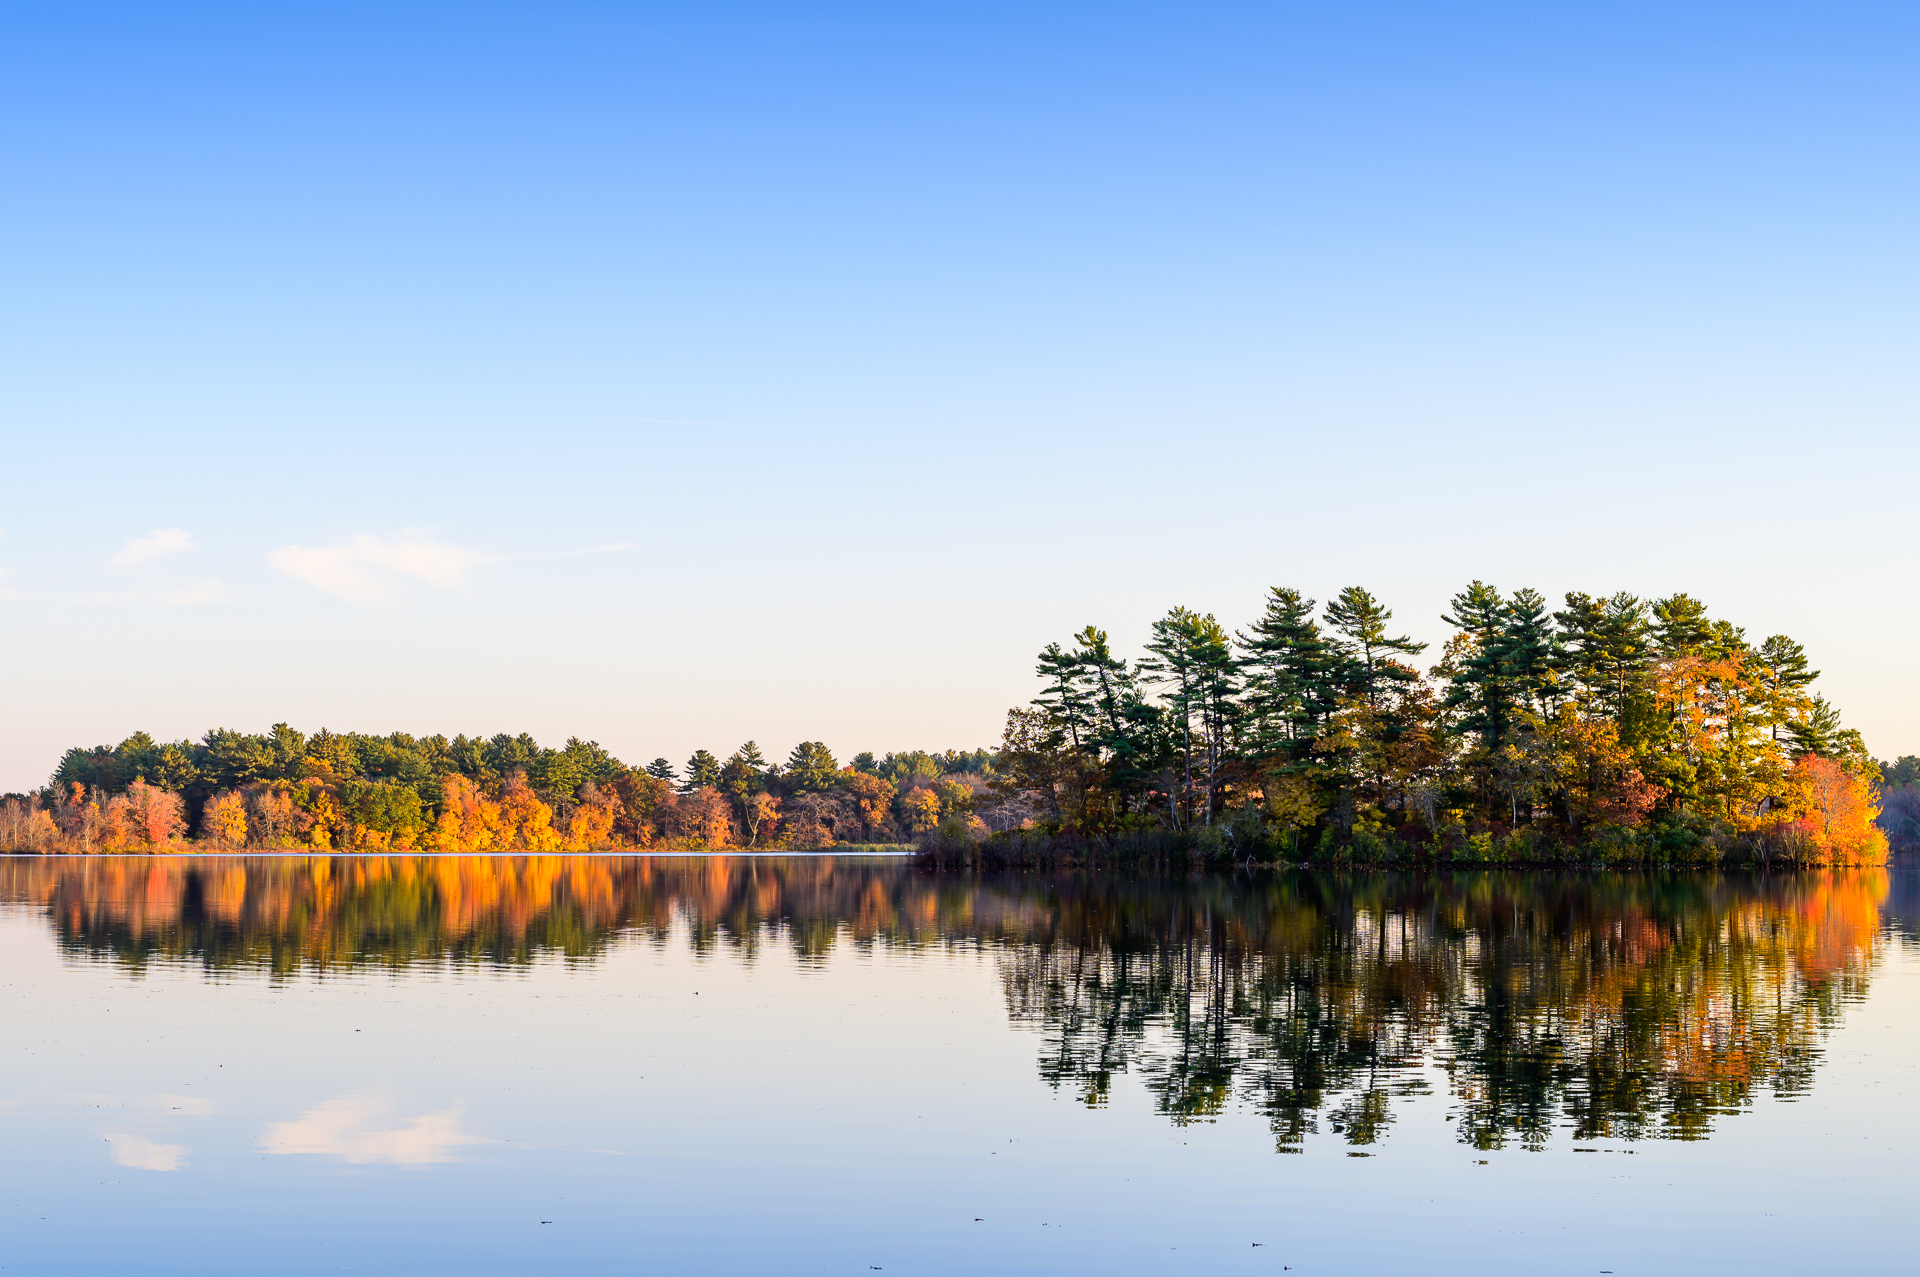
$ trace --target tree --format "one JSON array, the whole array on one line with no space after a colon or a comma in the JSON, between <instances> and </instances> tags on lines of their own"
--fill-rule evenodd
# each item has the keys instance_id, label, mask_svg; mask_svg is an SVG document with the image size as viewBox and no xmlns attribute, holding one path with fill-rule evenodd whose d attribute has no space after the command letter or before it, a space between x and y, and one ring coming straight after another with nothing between
<instances>
[{"instance_id":1,"label":"tree","mask_svg":"<svg viewBox=\"0 0 1920 1277\"><path fill-rule=\"evenodd\" d=\"M1506 741L1512 714L1511 695L1503 667L1503 636L1508 604L1496 588L1476 580L1451 600L1451 610L1441 618L1461 631L1457 642L1447 647L1443 675L1449 684L1441 704L1455 715L1456 729L1477 739L1483 757L1491 759Z\"/></svg>"},{"instance_id":2,"label":"tree","mask_svg":"<svg viewBox=\"0 0 1920 1277\"><path fill-rule=\"evenodd\" d=\"M645 768L646 774L658 780L662 780L670 784L676 784L678 780L678 773L672 764L665 758L657 758Z\"/></svg>"},{"instance_id":3,"label":"tree","mask_svg":"<svg viewBox=\"0 0 1920 1277\"><path fill-rule=\"evenodd\" d=\"M1658 653L1670 659L1701 655L1712 641L1713 633L1704 604L1685 593L1679 593L1653 603L1652 633Z\"/></svg>"},{"instance_id":4,"label":"tree","mask_svg":"<svg viewBox=\"0 0 1920 1277\"><path fill-rule=\"evenodd\" d=\"M788 786L798 793L816 793L832 789L837 781L839 769L832 753L823 742L812 741L799 743L794 747L784 774Z\"/></svg>"},{"instance_id":5,"label":"tree","mask_svg":"<svg viewBox=\"0 0 1920 1277\"><path fill-rule=\"evenodd\" d=\"M1194 787L1193 751L1196 718L1201 708L1203 674L1201 668L1201 618L1183 606L1176 606L1163 618L1154 622L1147 649L1152 655L1140 663L1140 673L1149 682L1165 689L1167 722L1174 735L1174 743L1180 759L1180 779L1170 809L1179 828L1191 823L1190 802Z\"/></svg>"},{"instance_id":6,"label":"tree","mask_svg":"<svg viewBox=\"0 0 1920 1277\"><path fill-rule=\"evenodd\" d=\"M1779 743L1784 732L1810 711L1812 698L1803 690L1818 677L1819 672L1812 669L1802 646L1782 634L1767 637L1756 653L1754 675L1761 702L1761 718L1774 742Z\"/></svg>"},{"instance_id":7,"label":"tree","mask_svg":"<svg viewBox=\"0 0 1920 1277\"><path fill-rule=\"evenodd\" d=\"M715 787L720 779L721 763L709 752L702 749L695 751L686 763L686 776L679 791L684 794Z\"/></svg>"},{"instance_id":8,"label":"tree","mask_svg":"<svg viewBox=\"0 0 1920 1277\"><path fill-rule=\"evenodd\" d=\"M1498 650L1499 674L1512 700L1541 716L1550 713L1559 692L1557 673L1562 657L1542 596L1528 587L1515 592L1502 608Z\"/></svg>"},{"instance_id":9,"label":"tree","mask_svg":"<svg viewBox=\"0 0 1920 1277\"><path fill-rule=\"evenodd\" d=\"M1250 746L1257 757L1299 761L1338 706L1337 658L1330 650L1314 617L1315 601L1290 588L1271 587L1263 615L1238 636Z\"/></svg>"},{"instance_id":10,"label":"tree","mask_svg":"<svg viewBox=\"0 0 1920 1277\"><path fill-rule=\"evenodd\" d=\"M248 825L245 798L239 793L230 790L220 792L210 799L203 810L201 821L203 835L227 847L243 847L247 841Z\"/></svg>"},{"instance_id":11,"label":"tree","mask_svg":"<svg viewBox=\"0 0 1920 1277\"><path fill-rule=\"evenodd\" d=\"M742 826L747 831L749 847L756 842L761 821L769 811L757 801L766 790L765 761L756 744L750 740L731 756L720 772L719 787L734 805Z\"/></svg>"},{"instance_id":12,"label":"tree","mask_svg":"<svg viewBox=\"0 0 1920 1277\"><path fill-rule=\"evenodd\" d=\"M1080 683L1077 658L1052 642L1039 655L1036 671L1046 685L1034 700L1058 725L1074 749L1084 748L1086 737L1091 734L1092 722Z\"/></svg>"},{"instance_id":13,"label":"tree","mask_svg":"<svg viewBox=\"0 0 1920 1277\"><path fill-rule=\"evenodd\" d=\"M1362 587L1347 587L1325 607L1326 620L1335 637L1331 646L1346 659L1350 669L1351 687L1371 705L1375 704L1383 683L1406 683L1419 676L1410 667L1386 660L1393 655L1415 656L1424 651L1428 644L1414 642L1407 636L1389 636L1385 629L1393 614Z\"/></svg>"},{"instance_id":14,"label":"tree","mask_svg":"<svg viewBox=\"0 0 1920 1277\"><path fill-rule=\"evenodd\" d=\"M1801 828L1809 834L1831 864L1883 864L1889 851L1886 835L1874 823L1880 811L1879 799L1865 778L1849 773L1833 760L1807 753L1796 763L1794 772L1803 794Z\"/></svg>"}]
</instances>

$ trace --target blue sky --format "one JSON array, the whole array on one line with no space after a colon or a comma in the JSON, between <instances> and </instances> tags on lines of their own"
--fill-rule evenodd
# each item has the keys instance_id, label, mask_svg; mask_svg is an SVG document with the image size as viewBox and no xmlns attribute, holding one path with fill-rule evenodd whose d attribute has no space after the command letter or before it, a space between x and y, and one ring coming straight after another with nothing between
<instances>
[{"instance_id":1,"label":"blue sky","mask_svg":"<svg viewBox=\"0 0 1920 1277\"><path fill-rule=\"evenodd\" d=\"M40 783L65 745L268 725L594 737L630 760L822 737L839 752L991 744L1007 706L1030 696L1032 653L1092 620L1128 649L1176 602L1244 624L1269 585L1373 588L1418 637L1443 640L1445 600L1473 578L1548 591L1693 592L1756 637L1783 631L1808 644L1827 692L1880 756L1920 751L1912 518L1915 418L1920 11L1898 6L626 6L575 5L9 6L0 19L0 403L9 481L0 514L2 790Z\"/></svg>"}]
</instances>

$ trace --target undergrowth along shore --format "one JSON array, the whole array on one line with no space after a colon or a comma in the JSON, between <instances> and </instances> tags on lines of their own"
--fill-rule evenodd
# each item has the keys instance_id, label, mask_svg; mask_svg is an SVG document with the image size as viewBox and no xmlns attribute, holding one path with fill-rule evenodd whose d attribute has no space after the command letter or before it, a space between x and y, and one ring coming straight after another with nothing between
<instances>
[{"instance_id":1,"label":"undergrowth along shore","mask_svg":"<svg viewBox=\"0 0 1920 1277\"><path fill-rule=\"evenodd\" d=\"M1885 865L1889 856L1884 844L1864 856L1847 856L1792 829L1742 834L1698 822L1680 822L1630 830L1609 828L1603 837L1577 843L1552 839L1529 826L1481 831L1448 830L1425 840L1355 828L1344 837L1329 827L1316 839L1276 839L1260 827L1230 822L1188 831L1149 829L1087 835L1076 831L1018 830L977 840L932 838L916 846L915 862L929 869L1202 869L1240 866L1383 867L1561 869L1565 868L1860 867Z\"/></svg>"}]
</instances>

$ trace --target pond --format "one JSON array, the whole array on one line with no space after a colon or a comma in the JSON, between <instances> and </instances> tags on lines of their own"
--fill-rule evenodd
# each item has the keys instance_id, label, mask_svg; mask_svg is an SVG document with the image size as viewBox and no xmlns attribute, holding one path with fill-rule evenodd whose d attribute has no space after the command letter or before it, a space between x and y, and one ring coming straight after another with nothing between
<instances>
[{"instance_id":1,"label":"pond","mask_svg":"<svg viewBox=\"0 0 1920 1277\"><path fill-rule=\"evenodd\" d=\"M1920 1075L1920 875L1909 869L1758 874L931 875L895 858L791 857L0 858L0 1268L9 1273L163 1272L1430 1273L1718 1273L1906 1270Z\"/></svg>"}]
</instances>

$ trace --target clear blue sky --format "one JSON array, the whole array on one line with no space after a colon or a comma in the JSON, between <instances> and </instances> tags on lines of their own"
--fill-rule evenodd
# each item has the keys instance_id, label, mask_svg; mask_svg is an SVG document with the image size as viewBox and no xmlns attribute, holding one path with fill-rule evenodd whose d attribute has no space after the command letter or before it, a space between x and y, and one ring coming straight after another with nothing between
<instances>
[{"instance_id":1,"label":"clear blue sky","mask_svg":"<svg viewBox=\"0 0 1920 1277\"><path fill-rule=\"evenodd\" d=\"M2 790L41 783L65 745L265 726L592 736L630 760L822 737L839 752L991 744L1007 706L1030 696L1033 652L1092 620L1133 651L1150 620L1177 602L1243 625L1269 585L1373 588L1417 636L1439 641L1446 598L1477 576L1507 589L1692 592L1757 637L1783 631L1808 644L1827 692L1880 756L1920 751L1915 552L1920 8L1891 5L799 6L10 4L0 15L0 311Z\"/></svg>"}]
</instances>

